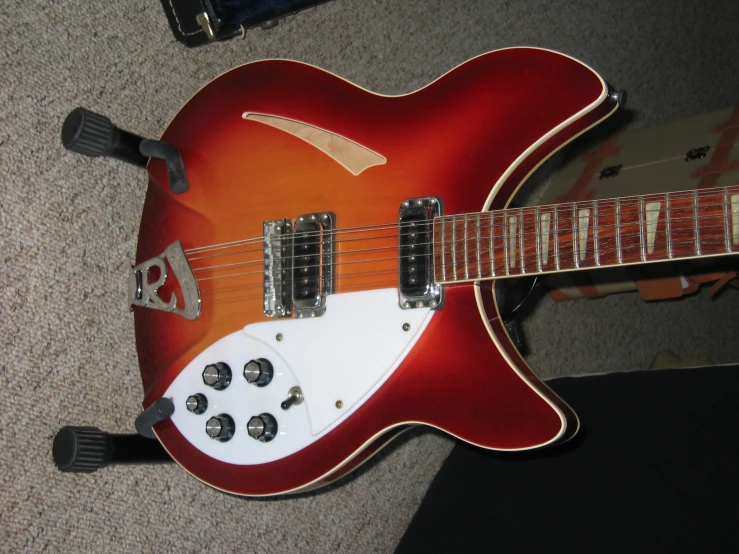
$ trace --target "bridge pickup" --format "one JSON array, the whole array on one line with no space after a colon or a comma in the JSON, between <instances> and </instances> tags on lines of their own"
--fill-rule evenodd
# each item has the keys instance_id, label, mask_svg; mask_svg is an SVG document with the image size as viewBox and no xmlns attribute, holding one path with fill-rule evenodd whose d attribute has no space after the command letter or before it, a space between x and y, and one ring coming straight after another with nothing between
<instances>
[{"instance_id":1,"label":"bridge pickup","mask_svg":"<svg viewBox=\"0 0 739 554\"><path fill-rule=\"evenodd\" d=\"M292 281L293 287L292 298L296 317L314 317L322 315L325 311L325 300L327 295L333 293L334 265L333 239L334 213L322 213L310 214L298 217L296 221L293 242L293 276Z\"/></svg>"},{"instance_id":2,"label":"bridge pickup","mask_svg":"<svg viewBox=\"0 0 739 554\"><path fill-rule=\"evenodd\" d=\"M272 220L264 222L264 314L269 317L315 317L324 315L326 296L332 293L334 288L334 246L333 233L335 217L333 213L325 212L301 215L294 222L289 219Z\"/></svg>"},{"instance_id":3,"label":"bridge pickup","mask_svg":"<svg viewBox=\"0 0 739 554\"><path fill-rule=\"evenodd\" d=\"M441 215L441 200L434 197L408 199L401 204L399 212L399 303L402 309L422 308L424 307L437 308L442 305L442 286L435 283L433 259L433 219Z\"/></svg>"}]
</instances>

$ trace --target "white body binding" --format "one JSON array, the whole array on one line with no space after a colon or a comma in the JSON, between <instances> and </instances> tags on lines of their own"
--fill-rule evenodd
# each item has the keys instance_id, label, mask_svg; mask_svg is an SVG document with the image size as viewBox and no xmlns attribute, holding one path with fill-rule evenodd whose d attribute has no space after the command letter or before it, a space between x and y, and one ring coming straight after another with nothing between
<instances>
[{"instance_id":1,"label":"white body binding","mask_svg":"<svg viewBox=\"0 0 739 554\"><path fill-rule=\"evenodd\" d=\"M403 310L398 306L398 289L376 290L327 296L325 314L319 318L274 320L250 325L216 342L195 358L174 380L164 395L174 401L175 411L171 420L190 443L207 455L224 462L242 465L266 463L291 455L316 441L342 422L365 402L387 379L400 364L422 334L433 314L429 308ZM249 419L264 412L274 415L278 424L277 436L270 442L262 443L247 435L246 426ZM272 363L275 376L270 384L260 387L247 383L243 376L243 368L247 361L264 357ZM225 361L232 369L232 382L225 390L217 391L203 384L202 373L206 364ZM212 439L205 432L206 421L211 417L225 412L234 419L236 430L231 441L222 443ZM197 415L186 410L186 397L201 392L209 401L205 414ZM292 386L300 386L305 402L283 411L280 406ZM402 330L405 323L411 325L408 331Z\"/></svg>"}]
</instances>

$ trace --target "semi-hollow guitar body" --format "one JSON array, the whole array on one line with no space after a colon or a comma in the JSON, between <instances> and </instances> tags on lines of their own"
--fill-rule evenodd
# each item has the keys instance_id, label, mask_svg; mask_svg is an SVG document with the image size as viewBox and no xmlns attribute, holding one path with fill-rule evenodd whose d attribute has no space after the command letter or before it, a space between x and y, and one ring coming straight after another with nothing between
<instances>
[{"instance_id":1,"label":"semi-hollow guitar body","mask_svg":"<svg viewBox=\"0 0 739 554\"><path fill-rule=\"evenodd\" d=\"M180 150L191 188L184 193L171 193L165 163L153 158L148 165L150 180L142 218L133 286L140 288L134 308L136 340L147 408L162 397L172 398L176 413L153 428L171 457L195 477L225 492L251 496L293 493L320 487L350 472L407 427L422 423L489 450L535 449L570 438L578 429L577 415L532 374L506 334L491 290L471 275L463 283L445 284L428 249L432 217L503 209L528 175L556 150L612 113L618 104L601 77L583 63L556 52L531 48L510 48L475 57L417 92L400 96L376 95L315 67L296 62L273 60L247 64L220 76L197 93L175 117L161 138ZM421 242L414 244L412 232L398 238L401 225L419 225ZM420 253L421 267L413 267L414 253Z\"/></svg>"}]
</instances>

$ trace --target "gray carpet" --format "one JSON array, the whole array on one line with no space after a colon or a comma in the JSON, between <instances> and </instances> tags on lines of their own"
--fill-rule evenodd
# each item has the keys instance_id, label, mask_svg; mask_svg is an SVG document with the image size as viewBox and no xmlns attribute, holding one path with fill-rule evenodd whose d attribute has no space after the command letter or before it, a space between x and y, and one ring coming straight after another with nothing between
<instances>
[{"instance_id":1,"label":"gray carpet","mask_svg":"<svg viewBox=\"0 0 739 554\"><path fill-rule=\"evenodd\" d=\"M423 85L468 58L491 49L513 45L536 45L564 51L595 66L608 80L629 91L635 125L652 124L732 106L739 101L739 70L737 66L739 3L733 0L703 4L687 1L564 2L337 0L286 20L274 30L249 32L247 38L189 51L174 41L158 1L104 2L36 1L0 4L0 165L2 169L0 247L3 263L0 309L0 385L6 397L0 428L2 550L10 552L291 552L391 552L453 443L433 432L413 433L365 469L327 491L292 499L252 501L226 496L201 484L176 466L113 468L85 477L56 473L49 454L53 434L63 424L94 424L112 432L131 432L142 395L134 347L132 320L126 305L126 271L133 258L146 180L142 171L108 160L92 161L65 153L59 142L60 125L69 109L80 105L106 113L120 126L156 137L183 103L206 82L235 65L262 58L291 58L316 64L372 90L387 93L407 92ZM739 291L729 290L714 302L705 293L677 302L647 304L634 294L555 305L548 297L538 301L523 324L531 347L530 363L543 376L647 368L658 351L668 349L680 354L703 348L718 362L739 361L739 343L730 327L739 312Z\"/></svg>"}]
</instances>

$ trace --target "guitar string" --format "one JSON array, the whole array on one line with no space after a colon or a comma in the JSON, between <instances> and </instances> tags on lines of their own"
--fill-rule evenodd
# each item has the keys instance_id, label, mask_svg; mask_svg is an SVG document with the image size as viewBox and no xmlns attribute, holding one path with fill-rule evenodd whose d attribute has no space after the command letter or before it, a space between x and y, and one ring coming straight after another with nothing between
<instances>
[{"instance_id":1,"label":"guitar string","mask_svg":"<svg viewBox=\"0 0 739 554\"><path fill-rule=\"evenodd\" d=\"M330 264L323 264L324 268L329 265L335 266L342 265L355 265L367 263L396 261L400 259L409 258L410 256L394 256L390 257L374 258L360 260L337 262ZM264 275L263 271L259 270L206 277L198 277L197 281L209 281L254 275ZM601 247L602 241L616 242L615 237L603 237L599 241L599 257L606 257L611 253L617 253L617 248L612 250ZM714 244L725 246L725 239L717 237L699 239L701 247L707 247ZM560 258L572 255L574 260L574 253L579 252L579 248L567 246L558 248ZM640 251L643 246L640 239L637 244L622 244L621 249L623 253L632 250ZM476 248L468 253L466 265L476 264ZM454 264L458 261L461 265L465 264L464 253L458 253L449 264ZM687 240L671 242L674 248L684 244L695 244L695 238ZM506 264L506 255L499 251L493 259L502 258L501 266ZM318 268L322 266L315 264L294 268L294 270ZM303 281L307 285L317 282L315 277L307 277L308 281ZM640 237L640 234L623 235L621 239ZM432 257L434 254L414 254L418 257ZM505 244L493 249L501 251L505 250ZM691 256L689 254L675 257L677 259ZM718 252L715 254L728 254L732 252ZM515 254L517 263L521 254ZM487 256L488 247L480 250L485 252ZM705 226L699 229L705 230L712 227ZM445 249L445 259L450 252ZM520 247L516 244L516 250L520 252ZM568 245L574 240L566 240ZM470 261L470 255L475 258ZM662 246L662 241L658 244ZM666 248L666 240L664 244Z\"/></svg>"},{"instance_id":2,"label":"guitar string","mask_svg":"<svg viewBox=\"0 0 739 554\"><path fill-rule=\"evenodd\" d=\"M434 237L431 242L416 243L416 246L435 246L453 242L457 244L462 243L477 242L477 231L500 228L504 233L494 234L493 240L502 241L510 240L510 235L505 224L493 225L468 226L466 235L461 237L457 234L465 229L448 230L449 241L447 241L447 230L439 237ZM619 227L618 235L622 241L638 236L641 242L642 233L646 235L647 229L640 229L649 225L639 221L633 222L622 222L617 225L598 225L598 230L604 230ZM417 256L426 255L412 253L405 256L397 256L382 258L370 258L362 260L335 261L329 264L323 263L300 266L300 269L308 269L332 265L366 263L375 261L398 260L416 255ZM213 271L230 267L237 267L260 264L264 266L264 259L258 259L219 265L193 267L193 272ZM389 245L390 246L345 251L337 254L342 256L387 250L397 250L399 245ZM535 246L530 239L541 239L541 231L525 232L516 231L514 235L516 240L529 241L529 248ZM671 225L677 225L681 222L704 219L710 216L694 216L686 218L670 218ZM725 220L719 225L707 225L699 222L697 226L700 234L700 230L716 229L720 228L725 233ZM562 242L573 240L580 237L576 229L570 229ZM627 226L640 227L638 232L622 234L623 229ZM693 231L693 224L689 229L685 227L670 230L672 234L682 231ZM298 254L291 256L286 256L281 260L294 260L306 256ZM608 236L599 237L599 242L612 237L616 241L616 233ZM490 235L480 236L480 242L488 243ZM556 234L559 241L563 229L559 229ZM588 235L592 234L594 227L588 226ZM262 252L261 248L250 252ZM252 273L263 273L263 269ZM471 231L475 236L469 237ZM535 221L528 224L535 225ZM553 239L555 233L551 232ZM472 250L477 251L478 247ZM209 279L220 278L214 277Z\"/></svg>"},{"instance_id":3,"label":"guitar string","mask_svg":"<svg viewBox=\"0 0 739 554\"><path fill-rule=\"evenodd\" d=\"M676 261L693 257L689 254L670 258L658 257L653 253L646 256L656 256L652 259L642 260L642 245L640 244L622 245L620 251L625 261L621 263L609 263L597 265L591 262L593 256L579 260L582 268L595 269L602 267L615 267L635 263L644 263L662 261ZM494 256L495 265L503 272L507 267L510 273L503 275L488 275L482 279L488 279L513 276L532 275L551 272L549 270L539 271L535 269L531 270L527 273L519 271L520 265L519 255L516 253L516 267L509 267L506 263L506 255L502 252L498 252L498 256ZM559 250L558 256L560 265L566 265L573 264L572 267L560 267L559 271L564 272L579 269L574 264L574 253L576 249L568 247ZM361 272L342 275L342 280L364 278L368 275L387 273L394 275L393 283L397 284L397 269L390 269L385 272ZM210 281L226 278L245 277L261 274L263 272L248 272L211 278L198 278L197 282ZM619 248L607 247L599 250L599 259L613 257L615 262L618 256ZM702 247L707 248L714 245L720 245L725 249L725 240L701 240ZM456 274L463 271L464 261L463 254L458 253L454 260L460 261L455 273L454 280L465 280L456 278ZM694 245L695 241L692 239L674 242L673 247L679 247L683 245ZM492 267L490 256L485 256L481 261L480 267ZM252 284L244 285L250 287L263 287L263 280L259 279ZM528 263L524 263L524 268L533 266L537 268L537 260L532 261L529 256ZM470 265L475 269L469 273L473 274L477 273L477 263L476 258ZM635 252L639 255L632 263L627 258ZM709 256L714 255L731 254L728 252L722 251L706 254ZM307 285L313 284L317 281L311 278ZM554 254L550 263L555 264ZM206 292L217 292L214 288ZM385 258L384 260L393 260L396 258Z\"/></svg>"},{"instance_id":4,"label":"guitar string","mask_svg":"<svg viewBox=\"0 0 739 554\"><path fill-rule=\"evenodd\" d=\"M523 218L527 216L536 216L536 211L543 208L518 208L485 212L438 217L428 221L416 223L418 225L428 225L436 222L449 221L453 224L457 221L479 216L490 218L498 215L508 217L515 214L519 215ZM300 233L301 238L327 237L336 236L340 234L359 233L382 230L394 230L412 225L401 222L372 227L365 230L348 230L340 229L328 231ZM186 253L196 253L227 249L236 246L265 243L265 236L241 241L235 241L214 247L210 250L204 250L209 247L185 250ZM627 210L619 211L619 216L626 216L642 214L646 215L655 211L661 212L661 209L651 210L642 210L637 208L637 210L631 211ZM370 237L361 237L350 239L334 240L333 242L365 240L388 238L392 238L399 235L378 235ZM709 204L699 205L700 209L710 208L719 206L723 207L727 204L723 202L718 204ZM557 209L557 220L563 222L578 220L580 218L560 217ZM201 259L231 255L227 252L208 256L202 256L194 259ZM270 240L276 243L288 237L297 235L274 236ZM693 210L693 206L683 207L674 205L673 210ZM568 214L576 208L574 203L571 207L565 208ZM711 217L708 215L700 215L697 217ZM560 204L556 206L568 206ZM606 213L603 217L609 217ZM550 212L544 210L545 214Z\"/></svg>"},{"instance_id":5,"label":"guitar string","mask_svg":"<svg viewBox=\"0 0 739 554\"><path fill-rule=\"evenodd\" d=\"M574 266L558 270L544 271L517 272L503 275L486 275L479 279L472 279L471 282L487 282L516 277L563 273L578 269ZM355 284L343 284L340 290L333 293L366 290L370 287L382 288L387 287L397 288L397 278L386 281L380 281L372 283L363 282ZM249 300L263 299L263 294L252 294L248 296L228 297L210 297L209 303L222 303ZM228 288L226 289L208 289L201 291L201 294L211 294L233 292L251 289L262 286L261 282ZM444 287L460 286L470 284L469 280L459 279L460 282L451 281L444 283ZM604 266L590 265L582 269L597 269L601 267L614 267L610 265ZM342 278L345 279L365 276L365 274L353 274ZM640 252L640 248L633 247L625 249L624 252L636 250ZM678 242L677 244L693 244L694 240ZM607 252L615 256L616 249L612 249ZM398 275L394 270L386 272ZM681 258L673 258L673 260L678 262ZM664 258L660 261L669 261ZM683 258L690 258L690 256L684 256Z\"/></svg>"},{"instance_id":6,"label":"guitar string","mask_svg":"<svg viewBox=\"0 0 739 554\"><path fill-rule=\"evenodd\" d=\"M643 199L647 203L653 196L655 200L663 200L668 194L674 200L679 201L685 199L692 200L694 196L696 200L716 194L723 194L723 191L738 187L732 186L721 188L703 189L695 191L682 191L641 196L632 196L609 199L594 200L601 207L610 207L618 202L627 203L634 201L638 202ZM496 213L502 213L514 210L534 211L538 209L559 209L559 207L572 207L582 203L592 206L592 201L576 201L578 202L565 203L500 210L492 211ZM398 222L366 226L352 227L333 230L327 233L363 232L372 230L397 228ZM216 249L240 243L263 242L264 237L256 237L239 241L234 241L208 246L196 247L185 250L186 253L200 251L212 248ZM467 216L475 216L475 212L441 216L435 219L449 219ZM317 236L324 233L324 231L312 233L302 233L302 236ZM714 205L723 205L724 203Z\"/></svg>"},{"instance_id":7,"label":"guitar string","mask_svg":"<svg viewBox=\"0 0 739 554\"><path fill-rule=\"evenodd\" d=\"M695 199L697 204L699 199L719 194L724 196L724 191L734 194L733 188L739 190L738 186L704 189L693 191L682 191L638 196L634 196L588 201L583 201L517 208L511 208L504 210L496 210L489 212L480 212L480 214L497 213L504 213L514 211L532 212L538 210L550 210L571 209L581 204L583 209L591 208L594 201L598 208L607 208L619 203L626 205L634 201L638 203L643 200L645 205L652 200L661 202L668 197L672 201L691 200ZM345 233L365 232L392 229L397 229L399 222L366 226L350 227L333 230L301 233L301 236L309 237ZM265 241L263 236L185 249L186 254L222 249L240 245L257 243ZM464 214L457 214L438 217L434 220L446 220L478 215L474 212ZM705 205L699 205L700 208L720 205L724 206L727 202L723 201L719 204ZM690 209L690 207L681 208L676 205L675 209ZM638 210L634 212L624 212L629 213L642 212ZM278 236L273 240L279 240Z\"/></svg>"},{"instance_id":8,"label":"guitar string","mask_svg":"<svg viewBox=\"0 0 739 554\"><path fill-rule=\"evenodd\" d=\"M536 225L536 221L526 221L526 215L535 216L537 214L521 214L520 209L515 209L502 212L481 212L480 214L473 214L475 221L479 215L481 220L484 218L491 221L480 225L479 229L488 229L491 227L504 227L510 225L504 220L514 216L522 218L515 223L518 225L527 226ZM641 214L644 214L644 224L647 225L653 224L647 220L647 214L657 211L659 215L663 210L653 210L619 211L619 218L623 217L627 218L633 215L637 215L637 220L632 222L628 221L620 223L621 227L628 225L641 225ZM263 247L246 250L239 250L232 252L222 252L215 254L190 258L190 262L206 259L233 256L239 254L245 254L259 252L263 252ZM376 235L369 237L357 237L349 239L338 239L331 241L334 244L349 242L390 239L400 236L400 233L396 234L384 235ZM680 218L670 217L670 222L674 223L687 220L697 220L715 217L725 218L724 214L711 213L694 215L686 218ZM465 230L458 227L457 223L462 216L452 216L453 229L444 230L444 237L448 233L452 236L458 232L462 232ZM567 217L560 217L557 213L557 223L570 223L574 221L579 223L580 217L575 218ZM415 224L419 227L428 227L435 224L440 219L436 219ZM719 207L726 208L726 203L714 204L700 206L701 209ZM671 211L675 212L680 210L693 211L693 207L671 207ZM616 226L616 224L606 224L600 223L597 229L609 229ZM612 215L608 214L598 214L600 218L608 219L612 218L615 220L616 216L615 211ZM394 229L403 228L410 230L413 228L409 225L405 225L401 224L395 224ZM478 228L476 225L468 226L468 231L476 231ZM494 219L498 214L505 219L497 223ZM532 233L528 233L524 232L524 236L538 235L538 230ZM430 244L431 243L420 243L419 246ZM592 218L588 213L588 219ZM303 238L307 235L299 235ZM358 252L362 250L355 250L354 252ZM290 257L285 257L284 259L290 259Z\"/></svg>"}]
</instances>

